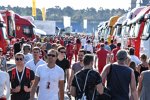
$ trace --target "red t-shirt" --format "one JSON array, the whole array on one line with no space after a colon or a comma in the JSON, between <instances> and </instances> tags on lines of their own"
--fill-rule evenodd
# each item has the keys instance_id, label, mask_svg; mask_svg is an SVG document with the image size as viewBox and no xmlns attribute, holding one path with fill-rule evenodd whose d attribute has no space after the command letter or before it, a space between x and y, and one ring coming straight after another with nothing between
<instances>
[{"instance_id":1,"label":"red t-shirt","mask_svg":"<svg viewBox=\"0 0 150 100\"><path fill-rule=\"evenodd\" d=\"M116 49L115 47L112 51L112 52L114 56L114 62L118 61L117 60L116 53L117 55L118 50L120 50L120 48L118 46Z\"/></svg>"},{"instance_id":2,"label":"red t-shirt","mask_svg":"<svg viewBox=\"0 0 150 100\"><path fill-rule=\"evenodd\" d=\"M60 40L60 44L63 46L64 46L64 42L61 38Z\"/></svg>"},{"instance_id":3,"label":"red t-shirt","mask_svg":"<svg viewBox=\"0 0 150 100\"><path fill-rule=\"evenodd\" d=\"M68 44L66 47L66 52L67 56L73 56L73 52L74 54L73 49L74 48L73 44Z\"/></svg>"},{"instance_id":4,"label":"red t-shirt","mask_svg":"<svg viewBox=\"0 0 150 100\"><path fill-rule=\"evenodd\" d=\"M110 52L104 49L99 49L101 50L98 50L96 54L97 54L98 60L98 67L99 73L101 73L103 69L106 64L106 62L107 54Z\"/></svg>"},{"instance_id":5,"label":"red t-shirt","mask_svg":"<svg viewBox=\"0 0 150 100\"><path fill-rule=\"evenodd\" d=\"M100 44L99 42L96 46L96 51L100 49Z\"/></svg>"},{"instance_id":6,"label":"red t-shirt","mask_svg":"<svg viewBox=\"0 0 150 100\"><path fill-rule=\"evenodd\" d=\"M78 54L78 53L81 48L81 44L76 43L75 46L76 46L75 49L75 53Z\"/></svg>"}]
</instances>

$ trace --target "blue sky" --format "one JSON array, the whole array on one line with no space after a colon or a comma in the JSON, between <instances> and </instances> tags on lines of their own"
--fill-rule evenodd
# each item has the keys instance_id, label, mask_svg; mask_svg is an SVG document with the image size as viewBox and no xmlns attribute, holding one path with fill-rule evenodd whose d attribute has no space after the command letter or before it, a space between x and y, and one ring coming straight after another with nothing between
<instances>
[{"instance_id":1,"label":"blue sky","mask_svg":"<svg viewBox=\"0 0 150 100\"><path fill-rule=\"evenodd\" d=\"M41 8L44 7L49 8L57 6L61 6L59 7L63 8L67 6L69 6L75 9L84 9L82 8L86 9L88 6L88 8L93 7L96 9L99 9L101 7L110 9L114 8L118 8L127 9L131 6L130 5L131 0L36 0L37 4L37 8ZM2 7L2 5L4 6L11 5L12 7L17 6L25 7L27 6L31 7L32 5L32 0L0 0L0 4Z\"/></svg>"}]
</instances>

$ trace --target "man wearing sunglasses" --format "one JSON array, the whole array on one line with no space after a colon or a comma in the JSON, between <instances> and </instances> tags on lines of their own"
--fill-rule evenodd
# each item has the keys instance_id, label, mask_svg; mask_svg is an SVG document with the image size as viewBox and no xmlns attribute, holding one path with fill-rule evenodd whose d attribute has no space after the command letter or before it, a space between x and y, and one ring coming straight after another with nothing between
<instances>
[{"instance_id":1,"label":"man wearing sunglasses","mask_svg":"<svg viewBox=\"0 0 150 100\"><path fill-rule=\"evenodd\" d=\"M34 72L31 70L25 67L24 62L24 54L22 53L16 53L15 57L15 61L16 67L12 69L8 72L10 77L11 85L11 100L28 100L30 97L31 85L33 84L34 80Z\"/></svg>"},{"instance_id":2,"label":"man wearing sunglasses","mask_svg":"<svg viewBox=\"0 0 150 100\"><path fill-rule=\"evenodd\" d=\"M64 100L64 72L62 68L60 68L57 64L56 66L56 62L58 55L57 51L53 49L50 49L48 52L47 56L48 60L48 64L44 64L39 66L38 67L36 71L35 77L35 81L32 88L30 96L31 96L30 100L34 100L34 95L38 84L39 82L39 91L38 100Z\"/></svg>"}]
</instances>

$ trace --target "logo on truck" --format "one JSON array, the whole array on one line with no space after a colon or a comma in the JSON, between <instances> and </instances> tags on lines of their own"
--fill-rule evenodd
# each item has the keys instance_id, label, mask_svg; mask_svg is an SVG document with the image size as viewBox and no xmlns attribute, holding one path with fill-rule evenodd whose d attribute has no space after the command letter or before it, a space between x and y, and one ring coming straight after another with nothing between
<instances>
[{"instance_id":1,"label":"logo on truck","mask_svg":"<svg viewBox=\"0 0 150 100\"><path fill-rule=\"evenodd\" d=\"M20 30L20 26L17 26L17 30L19 31Z\"/></svg>"}]
</instances>

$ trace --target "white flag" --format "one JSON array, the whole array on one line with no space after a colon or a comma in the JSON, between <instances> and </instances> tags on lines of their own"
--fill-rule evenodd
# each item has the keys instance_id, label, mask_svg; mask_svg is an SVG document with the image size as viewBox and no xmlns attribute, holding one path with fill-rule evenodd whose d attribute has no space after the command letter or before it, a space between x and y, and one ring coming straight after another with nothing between
<instances>
[{"instance_id":1,"label":"white flag","mask_svg":"<svg viewBox=\"0 0 150 100\"><path fill-rule=\"evenodd\" d=\"M64 28L72 26L71 25L71 17L65 16L63 16L64 26Z\"/></svg>"},{"instance_id":2,"label":"white flag","mask_svg":"<svg viewBox=\"0 0 150 100\"><path fill-rule=\"evenodd\" d=\"M83 24L83 28L86 29L87 29L87 19L84 19Z\"/></svg>"}]
</instances>

